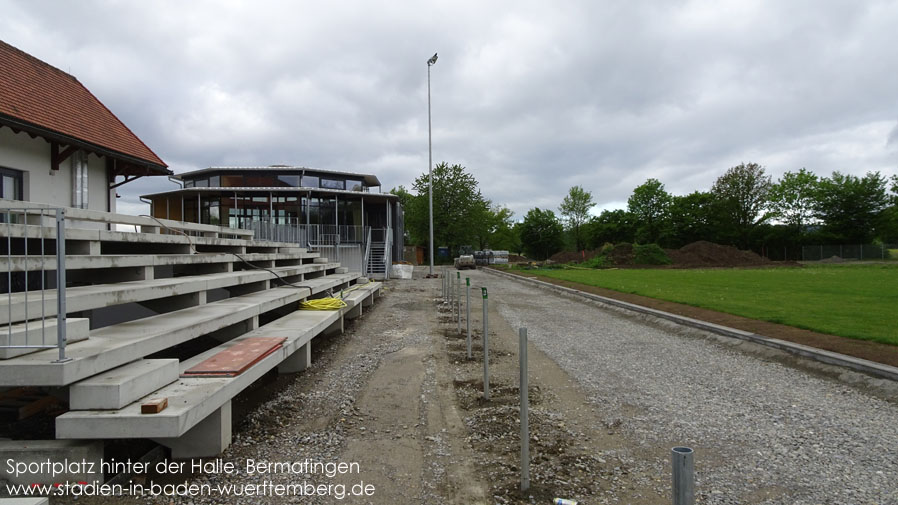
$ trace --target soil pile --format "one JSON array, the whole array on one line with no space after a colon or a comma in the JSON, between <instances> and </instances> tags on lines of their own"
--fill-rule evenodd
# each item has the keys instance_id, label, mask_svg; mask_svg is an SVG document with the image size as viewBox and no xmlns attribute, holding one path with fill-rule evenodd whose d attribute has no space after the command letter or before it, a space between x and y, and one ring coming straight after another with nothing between
<instances>
[{"instance_id":1,"label":"soil pile","mask_svg":"<svg viewBox=\"0 0 898 505\"><path fill-rule=\"evenodd\" d=\"M631 265L634 263L635 256L633 244L627 243L615 244L609 256L613 264L618 266Z\"/></svg>"},{"instance_id":2,"label":"soil pile","mask_svg":"<svg viewBox=\"0 0 898 505\"><path fill-rule=\"evenodd\" d=\"M751 251L743 251L731 246L721 245L706 241L698 241L686 245L679 249L665 250L673 262L673 266L681 268L716 267L736 267L766 265L771 261Z\"/></svg>"},{"instance_id":3,"label":"soil pile","mask_svg":"<svg viewBox=\"0 0 898 505\"><path fill-rule=\"evenodd\" d=\"M588 260L595 256L600 251L596 250L591 251L565 251L559 252L551 256L549 260L554 263L572 263L570 262L579 263Z\"/></svg>"}]
</instances>

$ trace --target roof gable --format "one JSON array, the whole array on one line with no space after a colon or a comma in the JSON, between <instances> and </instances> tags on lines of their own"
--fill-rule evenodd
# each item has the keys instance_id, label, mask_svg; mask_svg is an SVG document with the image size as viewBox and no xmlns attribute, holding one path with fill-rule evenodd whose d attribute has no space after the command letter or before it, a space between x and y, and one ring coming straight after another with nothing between
<instances>
[{"instance_id":1,"label":"roof gable","mask_svg":"<svg viewBox=\"0 0 898 505\"><path fill-rule=\"evenodd\" d=\"M3 116L99 147L162 168L168 166L85 87L73 76L54 67L0 40L0 120Z\"/></svg>"}]
</instances>

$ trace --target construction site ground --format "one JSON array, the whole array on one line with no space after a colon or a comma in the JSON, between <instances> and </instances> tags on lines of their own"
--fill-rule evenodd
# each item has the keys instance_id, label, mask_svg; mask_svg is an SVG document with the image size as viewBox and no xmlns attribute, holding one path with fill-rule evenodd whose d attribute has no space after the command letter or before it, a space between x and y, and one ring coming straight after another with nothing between
<instances>
[{"instance_id":1,"label":"construction site ground","mask_svg":"<svg viewBox=\"0 0 898 505\"><path fill-rule=\"evenodd\" d=\"M214 463L233 464L236 472L206 471L132 476L130 480L146 487L152 482L211 488L210 495L57 499L53 503L321 503L422 504L551 503L554 497L574 499L584 504L610 503L655 504L670 503L670 448L681 444L696 449L697 503L744 504L779 503L898 503L898 465L888 454L898 444L896 390L891 383L808 362L779 353L556 294L478 270L461 273L471 278L473 359L466 358L465 326L441 299L441 279L425 279L426 268L415 267L414 279L388 281L383 298L341 335L314 340L312 366L301 374L270 378L235 405L234 442ZM529 327L531 488L523 493L519 490L518 327ZM479 286L489 287L490 369L491 399L482 399L482 303ZM263 463L305 462L344 463L353 472L331 475L306 467L298 471L259 471ZM258 491L266 486L307 485L303 496L275 496ZM238 496L239 486L257 486L254 496Z\"/></svg>"}]
</instances>

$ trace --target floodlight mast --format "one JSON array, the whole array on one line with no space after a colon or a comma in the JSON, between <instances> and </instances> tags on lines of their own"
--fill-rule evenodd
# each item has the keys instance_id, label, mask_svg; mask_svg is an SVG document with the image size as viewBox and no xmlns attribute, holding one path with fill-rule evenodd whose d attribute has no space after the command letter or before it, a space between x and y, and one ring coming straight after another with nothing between
<instances>
[{"instance_id":1,"label":"floodlight mast","mask_svg":"<svg viewBox=\"0 0 898 505\"><path fill-rule=\"evenodd\" d=\"M433 277L434 255L433 209L433 196L432 155L432 134L431 111L430 68L436 63L438 56L436 52L427 62L428 76L428 138L429 160L429 261L429 277Z\"/></svg>"}]
</instances>

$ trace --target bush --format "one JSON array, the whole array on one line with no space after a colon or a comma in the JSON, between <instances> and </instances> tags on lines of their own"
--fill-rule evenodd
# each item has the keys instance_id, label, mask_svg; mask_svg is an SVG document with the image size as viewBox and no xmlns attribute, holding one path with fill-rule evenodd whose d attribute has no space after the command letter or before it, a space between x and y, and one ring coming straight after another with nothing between
<instances>
[{"instance_id":1,"label":"bush","mask_svg":"<svg viewBox=\"0 0 898 505\"><path fill-rule=\"evenodd\" d=\"M613 265L608 256L603 249L603 252L594 256L585 262L581 263L581 266L595 269L612 267Z\"/></svg>"},{"instance_id":2,"label":"bush","mask_svg":"<svg viewBox=\"0 0 898 505\"><path fill-rule=\"evenodd\" d=\"M672 261L661 247L654 243L649 244L637 244L633 246L634 258L634 263L640 265L668 265L672 263Z\"/></svg>"}]
</instances>

